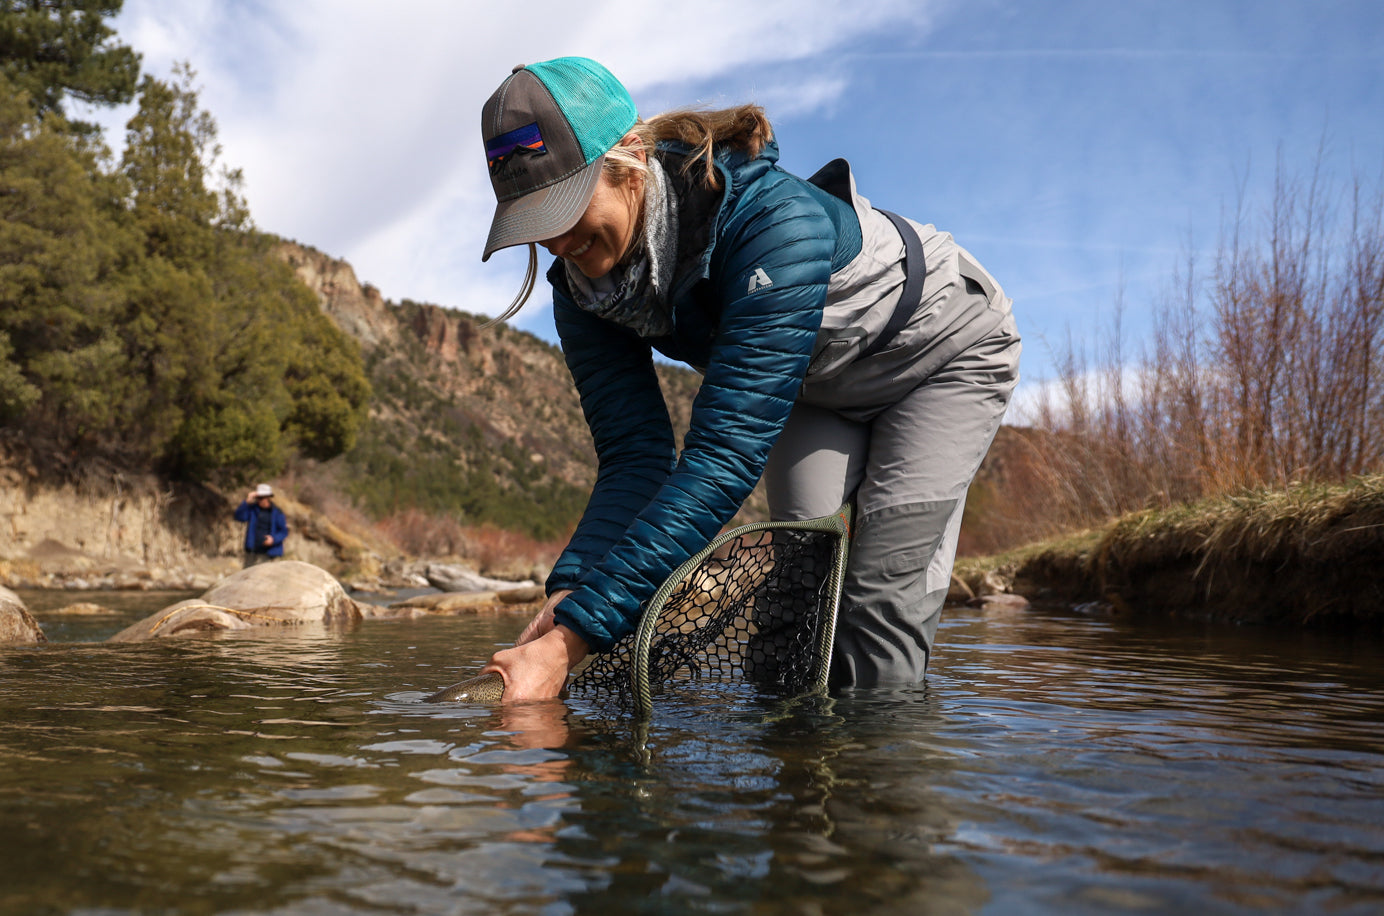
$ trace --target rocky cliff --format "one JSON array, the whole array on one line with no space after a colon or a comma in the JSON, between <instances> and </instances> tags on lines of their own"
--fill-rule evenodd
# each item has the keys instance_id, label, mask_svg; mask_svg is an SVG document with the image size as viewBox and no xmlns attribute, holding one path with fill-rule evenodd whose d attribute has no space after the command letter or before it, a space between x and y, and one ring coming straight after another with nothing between
<instances>
[{"instance_id":1,"label":"rocky cliff","mask_svg":"<svg viewBox=\"0 0 1384 916\"><path fill-rule=\"evenodd\" d=\"M380 292L372 286L360 284L350 264L293 242L280 242L273 247L273 254L291 266L302 282L315 293L324 312L343 330L359 342L364 350L368 352L382 345L388 346L398 339L398 328Z\"/></svg>"},{"instance_id":2,"label":"rocky cliff","mask_svg":"<svg viewBox=\"0 0 1384 916\"><path fill-rule=\"evenodd\" d=\"M541 538L557 536L576 520L596 473L595 455L574 388L559 349L530 334L501 325L484 328L485 318L431 304L386 301L373 287L361 285L348 264L296 243L283 242L275 250L317 296L324 312L360 343L375 391L368 423L355 450L344 458L336 477L358 504L377 517L406 506L456 513L471 523L519 528ZM686 429L699 377L689 370L661 365L658 372L678 435Z\"/></svg>"}]
</instances>

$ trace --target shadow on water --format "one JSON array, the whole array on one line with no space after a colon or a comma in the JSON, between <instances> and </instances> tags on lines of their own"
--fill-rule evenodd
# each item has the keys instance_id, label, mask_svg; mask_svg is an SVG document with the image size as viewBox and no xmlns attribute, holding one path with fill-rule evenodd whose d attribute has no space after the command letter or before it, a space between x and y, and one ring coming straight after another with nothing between
<instances>
[{"instance_id":1,"label":"shadow on water","mask_svg":"<svg viewBox=\"0 0 1384 916\"><path fill-rule=\"evenodd\" d=\"M509 617L425 619L130 645L73 644L0 651L0 912L206 913L737 912L1376 912L1384 903L1384 701L1376 642L1180 624L1131 624L1058 610L1011 615L949 610L928 687L866 691L789 703L724 689L663 696L646 731L579 699L496 709L422 704L423 695L475 672L494 647L511 641L524 621Z\"/></svg>"}]
</instances>

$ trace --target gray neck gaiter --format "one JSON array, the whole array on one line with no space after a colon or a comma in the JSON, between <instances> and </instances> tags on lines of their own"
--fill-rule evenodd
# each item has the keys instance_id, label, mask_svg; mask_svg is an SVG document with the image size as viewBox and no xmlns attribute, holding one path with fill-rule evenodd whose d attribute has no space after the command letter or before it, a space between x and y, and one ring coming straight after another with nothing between
<instances>
[{"instance_id":1,"label":"gray neck gaiter","mask_svg":"<svg viewBox=\"0 0 1384 916\"><path fill-rule=\"evenodd\" d=\"M676 259L677 229L677 201L662 167L656 158L650 158L645 182L643 231L628 262L616 265L604 278L586 278L572 263L564 261L564 269L576 304L584 310L633 330L642 337L666 336L672 332L671 304L666 299L672 280L672 272Z\"/></svg>"}]
</instances>

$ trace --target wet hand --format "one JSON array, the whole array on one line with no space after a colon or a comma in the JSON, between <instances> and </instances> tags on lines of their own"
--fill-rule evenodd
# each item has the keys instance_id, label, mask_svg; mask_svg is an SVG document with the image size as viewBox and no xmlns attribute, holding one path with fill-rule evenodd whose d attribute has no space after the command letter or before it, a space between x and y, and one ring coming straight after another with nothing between
<instances>
[{"instance_id":1,"label":"wet hand","mask_svg":"<svg viewBox=\"0 0 1384 916\"><path fill-rule=\"evenodd\" d=\"M525 644L551 631L554 625L554 612L557 605L567 596L571 594L572 589L555 591L547 600L544 606L536 616L529 622L516 641L516 646Z\"/></svg>"},{"instance_id":2,"label":"wet hand","mask_svg":"<svg viewBox=\"0 0 1384 916\"><path fill-rule=\"evenodd\" d=\"M483 671L498 671L506 683L502 702L506 704L518 701L556 698L565 687L569 671L589 653L589 647L581 637L565 626L557 625L527 643L496 652Z\"/></svg>"}]
</instances>

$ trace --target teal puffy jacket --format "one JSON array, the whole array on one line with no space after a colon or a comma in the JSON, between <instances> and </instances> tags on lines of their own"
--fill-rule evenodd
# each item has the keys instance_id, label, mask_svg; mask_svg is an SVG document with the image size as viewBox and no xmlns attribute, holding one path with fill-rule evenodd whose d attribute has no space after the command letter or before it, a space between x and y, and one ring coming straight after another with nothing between
<instances>
[{"instance_id":1,"label":"teal puffy jacket","mask_svg":"<svg viewBox=\"0 0 1384 916\"><path fill-rule=\"evenodd\" d=\"M771 143L753 160L740 151L721 150L715 159L723 188L713 191L681 173L686 146L660 144L659 156L679 198L679 251L672 283L673 331L669 336L647 339L579 308L572 300L560 261L549 270L557 329L598 454L600 468L592 496L572 540L547 581L547 590L575 589L556 609L556 621L580 633L594 651L604 651L636 626L641 607L678 565L707 544L732 518L761 476L769 453L792 409L814 350L832 271L849 262L860 250L860 228L852 208L813 185L777 167L778 149ZM676 455L673 432L653 366L652 348L704 372L681 455Z\"/></svg>"}]
</instances>

